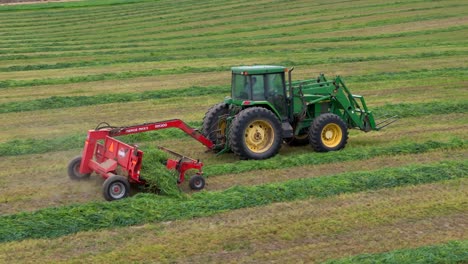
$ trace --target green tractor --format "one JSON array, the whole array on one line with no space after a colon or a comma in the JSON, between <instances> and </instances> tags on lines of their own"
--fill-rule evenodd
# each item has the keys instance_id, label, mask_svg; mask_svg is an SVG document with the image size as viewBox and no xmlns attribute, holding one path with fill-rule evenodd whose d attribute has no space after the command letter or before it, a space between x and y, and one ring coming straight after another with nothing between
<instances>
[{"instance_id":1,"label":"green tractor","mask_svg":"<svg viewBox=\"0 0 468 264\"><path fill-rule=\"evenodd\" d=\"M243 66L232 68L232 87L231 96L225 98L224 102L212 106L207 112L203 120L202 134L216 144L215 150L221 153L231 151L245 159L265 159L275 156L278 152L283 142L293 145L301 145L310 144L315 151L324 152L339 150L344 148L348 139L348 129L357 128L366 132L379 129L397 120L393 118L384 121L382 127L377 127L372 113L368 110L363 97L351 94L347 87L339 76L329 82L322 73L317 79L292 81L291 76L292 70L281 66ZM286 73L288 73L288 81L286 82Z\"/></svg>"}]
</instances>

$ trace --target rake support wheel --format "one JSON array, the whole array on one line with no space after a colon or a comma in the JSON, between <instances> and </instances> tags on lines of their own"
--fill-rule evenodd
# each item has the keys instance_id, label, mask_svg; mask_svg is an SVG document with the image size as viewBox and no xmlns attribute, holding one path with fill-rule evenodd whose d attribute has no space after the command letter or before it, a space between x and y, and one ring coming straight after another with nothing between
<instances>
[{"instance_id":1,"label":"rake support wheel","mask_svg":"<svg viewBox=\"0 0 468 264\"><path fill-rule=\"evenodd\" d=\"M69 177L73 180L84 180L89 178L90 177L90 173L84 174L80 173L79 171L82 158L83 157L80 156L76 157L69 162L68 169L68 173Z\"/></svg>"},{"instance_id":2,"label":"rake support wheel","mask_svg":"<svg viewBox=\"0 0 468 264\"><path fill-rule=\"evenodd\" d=\"M126 177L118 175L114 175L109 177L104 181L103 186L103 194L104 198L108 201L119 200L129 196L130 190L130 185L128 180Z\"/></svg>"},{"instance_id":3,"label":"rake support wheel","mask_svg":"<svg viewBox=\"0 0 468 264\"><path fill-rule=\"evenodd\" d=\"M202 190L205 186L205 179L200 175L195 175L191 177L189 181L189 185L192 190Z\"/></svg>"}]
</instances>

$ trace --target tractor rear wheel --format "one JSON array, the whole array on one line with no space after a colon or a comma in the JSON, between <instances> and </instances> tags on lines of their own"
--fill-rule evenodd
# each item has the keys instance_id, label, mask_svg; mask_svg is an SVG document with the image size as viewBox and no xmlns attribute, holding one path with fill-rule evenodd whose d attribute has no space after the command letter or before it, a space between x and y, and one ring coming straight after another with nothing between
<instances>
[{"instance_id":1,"label":"tractor rear wheel","mask_svg":"<svg viewBox=\"0 0 468 264\"><path fill-rule=\"evenodd\" d=\"M114 175L109 177L104 181L103 186L103 195L106 200L109 201L117 200L122 199L129 196L130 190L130 185L128 180L126 177L118 175Z\"/></svg>"},{"instance_id":2,"label":"tractor rear wheel","mask_svg":"<svg viewBox=\"0 0 468 264\"><path fill-rule=\"evenodd\" d=\"M311 145L315 151L321 152L325 152L339 150L344 148L347 142L348 136L347 126L344 122L338 115L330 113L326 113L321 115L314 119L309 129L309 140Z\"/></svg>"},{"instance_id":3,"label":"tractor rear wheel","mask_svg":"<svg viewBox=\"0 0 468 264\"><path fill-rule=\"evenodd\" d=\"M210 108L206 113L203 119L202 130L202 134L207 138L217 145L221 144L225 144L224 140L227 126L226 119L220 119L221 116L228 114L228 105L223 102L215 105Z\"/></svg>"},{"instance_id":4,"label":"tractor rear wheel","mask_svg":"<svg viewBox=\"0 0 468 264\"><path fill-rule=\"evenodd\" d=\"M230 139L230 146L233 152L243 158L259 160L270 158L277 154L281 146L282 141L281 130L281 124L277 117L268 109L260 107L251 107L240 112L232 122L229 133Z\"/></svg>"},{"instance_id":5,"label":"tractor rear wheel","mask_svg":"<svg viewBox=\"0 0 468 264\"><path fill-rule=\"evenodd\" d=\"M90 177L90 173L84 174L80 173L79 171L82 159L82 158L83 157L79 156L77 157L76 157L69 162L68 169L68 173L69 177L73 180L82 180L87 179Z\"/></svg>"}]
</instances>

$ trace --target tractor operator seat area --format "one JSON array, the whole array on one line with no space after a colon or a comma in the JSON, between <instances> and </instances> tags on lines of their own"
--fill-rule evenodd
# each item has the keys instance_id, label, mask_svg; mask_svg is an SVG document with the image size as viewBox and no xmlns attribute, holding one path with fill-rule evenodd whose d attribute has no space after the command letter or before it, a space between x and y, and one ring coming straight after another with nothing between
<instances>
[{"instance_id":1,"label":"tractor operator seat area","mask_svg":"<svg viewBox=\"0 0 468 264\"><path fill-rule=\"evenodd\" d=\"M233 74L232 82L232 97L236 99L259 101L266 101L273 102L269 99L279 96L284 97L284 85L283 74L277 73L273 73L269 74L247 75Z\"/></svg>"},{"instance_id":2,"label":"tractor operator seat area","mask_svg":"<svg viewBox=\"0 0 468 264\"><path fill-rule=\"evenodd\" d=\"M232 98L243 100L262 101L266 101L272 104L281 116L286 116L286 94L284 79L284 74L280 73L271 73L251 75L233 74L232 83Z\"/></svg>"}]
</instances>

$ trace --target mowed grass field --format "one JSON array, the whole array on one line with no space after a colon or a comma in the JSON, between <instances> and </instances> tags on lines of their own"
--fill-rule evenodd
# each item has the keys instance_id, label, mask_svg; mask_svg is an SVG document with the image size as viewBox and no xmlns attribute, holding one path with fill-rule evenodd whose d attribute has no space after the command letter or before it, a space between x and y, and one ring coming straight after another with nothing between
<instances>
[{"instance_id":1,"label":"mowed grass field","mask_svg":"<svg viewBox=\"0 0 468 264\"><path fill-rule=\"evenodd\" d=\"M150 263L155 262L235 263L244 262L313 263L317 262L346 263L384 262L397 263L468 263L468 135L468 3L464 1L271 1L193 1L97 0L43 4L0 6L0 262ZM310 146L296 147L283 146L276 157L263 161L241 161L231 153L218 156L206 152L202 145L179 131L168 130L127 137L122 140L147 148L160 145L204 161L207 185L203 192L191 193L185 183L181 187L185 197L167 197L146 193L116 202L105 202L101 193L102 178L93 175L89 181L72 182L67 175L67 162L81 153L87 130L104 121L117 126L179 118L198 128L206 111L230 93L230 66L268 64L295 67L293 79L315 78L320 72L329 77L341 75L353 93L363 95L376 116L399 115L401 120L380 131L367 133L351 131L346 149L332 153L314 153Z\"/></svg>"}]
</instances>

